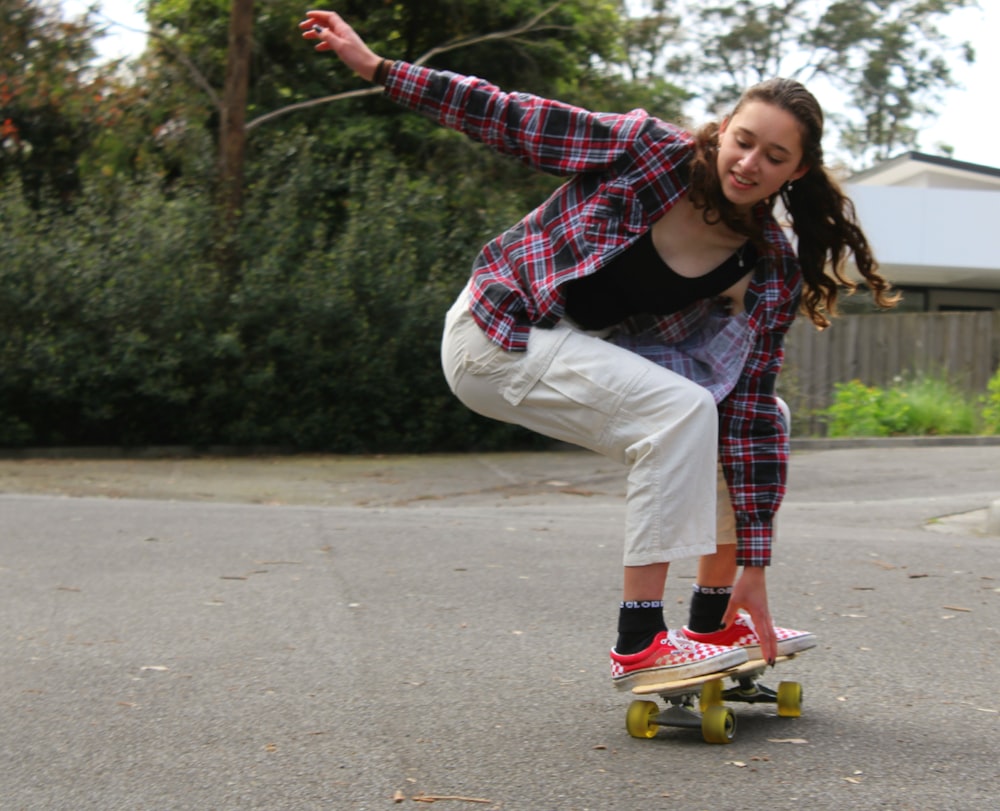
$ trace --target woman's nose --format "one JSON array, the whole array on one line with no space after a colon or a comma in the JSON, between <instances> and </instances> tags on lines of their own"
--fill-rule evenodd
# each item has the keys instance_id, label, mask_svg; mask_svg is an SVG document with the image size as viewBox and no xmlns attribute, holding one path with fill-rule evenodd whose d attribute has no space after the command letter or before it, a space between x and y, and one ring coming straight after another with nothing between
<instances>
[{"instance_id":1,"label":"woman's nose","mask_svg":"<svg viewBox=\"0 0 1000 811\"><path fill-rule=\"evenodd\" d=\"M759 152L755 149L745 153L740 162L740 165L744 172L749 173L755 171L758 167L760 159Z\"/></svg>"}]
</instances>

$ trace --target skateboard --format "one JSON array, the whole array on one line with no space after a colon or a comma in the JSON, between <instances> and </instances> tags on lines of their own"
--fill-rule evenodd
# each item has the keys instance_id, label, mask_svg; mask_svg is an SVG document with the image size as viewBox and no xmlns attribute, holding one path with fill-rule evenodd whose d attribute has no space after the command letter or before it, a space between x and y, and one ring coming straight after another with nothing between
<instances>
[{"instance_id":1,"label":"skateboard","mask_svg":"<svg viewBox=\"0 0 1000 811\"><path fill-rule=\"evenodd\" d=\"M796 681L782 681L775 691L757 682L769 665L764 659L756 659L727 670L692 678L635 686L631 692L638 696L660 696L667 708L661 711L656 701L640 699L632 701L627 711L626 726L628 733L634 738L653 738L661 726L668 726L701 729L704 740L709 743L728 744L734 740L736 728L736 714L725 702L744 703L769 703L777 705L777 714L782 717L800 717L802 702L802 686ZM795 658L796 654L776 657L775 664ZM735 684L727 689L723 684L728 678Z\"/></svg>"}]
</instances>

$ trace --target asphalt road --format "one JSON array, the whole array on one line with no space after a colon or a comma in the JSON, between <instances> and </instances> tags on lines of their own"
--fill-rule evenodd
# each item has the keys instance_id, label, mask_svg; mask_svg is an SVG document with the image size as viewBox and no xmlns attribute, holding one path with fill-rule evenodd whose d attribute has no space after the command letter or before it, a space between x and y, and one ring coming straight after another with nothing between
<instances>
[{"instance_id":1,"label":"asphalt road","mask_svg":"<svg viewBox=\"0 0 1000 811\"><path fill-rule=\"evenodd\" d=\"M795 453L769 587L777 622L814 631L821 645L772 674L802 681L806 706L800 719L778 718L770 706L737 707L739 729L732 745L706 745L697 731L666 729L653 741L632 740L623 728L628 697L611 689L606 665L619 602L623 481L619 467L584 452L438 457L24 461L0 461L0 718L0 809L378 809L426 807L517 810L624 809L986 809L1000 804L1000 696L1000 537L984 534L985 509L1000 496L1000 446L845 449ZM668 622L683 623L694 563L675 563L668 585Z\"/></svg>"}]
</instances>

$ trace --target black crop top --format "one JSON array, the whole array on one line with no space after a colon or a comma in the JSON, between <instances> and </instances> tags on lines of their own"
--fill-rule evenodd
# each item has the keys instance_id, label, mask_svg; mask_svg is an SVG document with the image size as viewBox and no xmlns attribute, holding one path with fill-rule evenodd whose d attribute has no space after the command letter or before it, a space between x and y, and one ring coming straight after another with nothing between
<instances>
[{"instance_id":1,"label":"black crop top","mask_svg":"<svg viewBox=\"0 0 1000 811\"><path fill-rule=\"evenodd\" d=\"M756 260L756 250L750 242L709 273L695 278L680 276L661 259L653 244L651 231L647 230L635 243L605 266L592 274L566 283L563 289L565 297L565 314L584 330L598 330L618 324L629 317L639 315L664 315L676 312L698 300L720 295L748 273Z\"/></svg>"}]
</instances>

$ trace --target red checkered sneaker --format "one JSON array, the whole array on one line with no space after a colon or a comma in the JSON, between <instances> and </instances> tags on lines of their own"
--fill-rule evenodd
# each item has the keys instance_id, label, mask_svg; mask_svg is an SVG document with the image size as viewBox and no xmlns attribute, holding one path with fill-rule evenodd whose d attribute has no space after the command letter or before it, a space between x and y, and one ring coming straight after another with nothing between
<instances>
[{"instance_id":1,"label":"red checkered sneaker","mask_svg":"<svg viewBox=\"0 0 1000 811\"><path fill-rule=\"evenodd\" d=\"M692 641L679 631L665 631L657 635L650 647L638 653L623 655L611 650L611 672L614 685L620 689L631 689L635 686L696 677L730 669L748 661L745 650Z\"/></svg>"},{"instance_id":2,"label":"red checkered sneaker","mask_svg":"<svg viewBox=\"0 0 1000 811\"><path fill-rule=\"evenodd\" d=\"M683 632L686 637L699 643L717 645L731 646L745 650L750 660L761 658L760 641L752 620L748 615L740 613L730 625L723 629L712 633L696 633L684 627ZM816 646L816 639L813 633L784 628L774 627L777 640L777 652L779 656L794 654Z\"/></svg>"}]
</instances>

